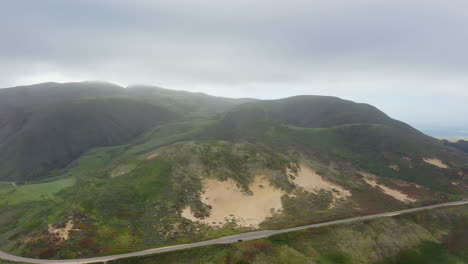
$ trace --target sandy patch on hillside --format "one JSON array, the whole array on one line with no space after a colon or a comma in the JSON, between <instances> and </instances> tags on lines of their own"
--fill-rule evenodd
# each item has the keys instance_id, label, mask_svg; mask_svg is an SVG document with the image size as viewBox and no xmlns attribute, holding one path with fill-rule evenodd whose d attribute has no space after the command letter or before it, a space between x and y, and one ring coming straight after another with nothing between
<instances>
[{"instance_id":1,"label":"sandy patch on hillside","mask_svg":"<svg viewBox=\"0 0 468 264\"><path fill-rule=\"evenodd\" d=\"M317 192L321 190L331 191L333 195L335 200L340 199L345 199L352 195L349 191L340 186L333 183L325 180L318 174L312 169L308 166L304 164L300 164L297 174L292 179L293 183L297 185L307 191L312 192Z\"/></svg>"},{"instance_id":2,"label":"sandy patch on hillside","mask_svg":"<svg viewBox=\"0 0 468 264\"><path fill-rule=\"evenodd\" d=\"M219 226L223 224L228 220L232 219L236 219L237 223L242 226L250 226L257 227L267 217L272 216L272 210L276 212L282 209L281 197L285 192L270 185L269 181L265 178L261 176L257 176L254 181L249 187L253 194L249 195L245 194L236 184L233 180L221 181L213 179L208 179L204 181L204 192L201 198L202 202L212 207L210 212L210 216L203 219L199 219L194 217L189 207L185 208L182 213L183 217L193 221L199 221L214 226Z\"/></svg>"},{"instance_id":3,"label":"sandy patch on hillside","mask_svg":"<svg viewBox=\"0 0 468 264\"><path fill-rule=\"evenodd\" d=\"M416 202L417 200L408 196L400 191L393 189L381 184L377 183L377 176L376 176L372 174L363 172L358 173L362 175L365 182L373 187L377 187L381 189L384 193L391 196L396 199L406 203L412 202Z\"/></svg>"},{"instance_id":4,"label":"sandy patch on hillside","mask_svg":"<svg viewBox=\"0 0 468 264\"><path fill-rule=\"evenodd\" d=\"M423 186L413 183L411 183L404 181L396 179L391 179L392 182L397 185L401 187L415 187L419 189L424 188Z\"/></svg>"},{"instance_id":5,"label":"sandy patch on hillside","mask_svg":"<svg viewBox=\"0 0 468 264\"><path fill-rule=\"evenodd\" d=\"M438 167L441 168L449 168L449 166L444 163L440 160L435 158L425 158L422 160L427 163Z\"/></svg>"},{"instance_id":6,"label":"sandy patch on hillside","mask_svg":"<svg viewBox=\"0 0 468 264\"><path fill-rule=\"evenodd\" d=\"M60 242L68 240L69 238L70 231L74 230L78 230L77 229L73 229L74 225L73 221L71 220L69 220L65 225L64 227L57 227L57 228L52 225L49 225L48 228L48 232L56 238Z\"/></svg>"},{"instance_id":7,"label":"sandy patch on hillside","mask_svg":"<svg viewBox=\"0 0 468 264\"><path fill-rule=\"evenodd\" d=\"M399 171L400 169L400 167L399 166L394 164L390 164L388 167L391 169L396 170L394 171Z\"/></svg>"},{"instance_id":8,"label":"sandy patch on hillside","mask_svg":"<svg viewBox=\"0 0 468 264\"><path fill-rule=\"evenodd\" d=\"M155 152L157 153L153 153L146 156L145 159L148 160L153 159L159 156L160 152Z\"/></svg>"}]
</instances>

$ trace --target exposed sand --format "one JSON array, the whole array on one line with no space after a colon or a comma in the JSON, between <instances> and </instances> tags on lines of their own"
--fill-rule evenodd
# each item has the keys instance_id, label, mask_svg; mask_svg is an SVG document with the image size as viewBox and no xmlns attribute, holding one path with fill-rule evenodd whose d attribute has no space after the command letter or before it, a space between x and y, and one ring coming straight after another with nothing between
<instances>
[{"instance_id":1,"label":"exposed sand","mask_svg":"<svg viewBox=\"0 0 468 264\"><path fill-rule=\"evenodd\" d=\"M148 160L155 158L158 156L159 156L160 152L155 152L157 153L153 153L146 156L145 159Z\"/></svg>"},{"instance_id":2,"label":"exposed sand","mask_svg":"<svg viewBox=\"0 0 468 264\"><path fill-rule=\"evenodd\" d=\"M365 182L373 187L377 187L381 189L384 193L391 196L396 199L406 203L412 202L416 202L417 200L408 196L400 191L393 189L390 188L384 185L377 183L377 176L374 175L369 173L364 172L360 172L358 173L362 175Z\"/></svg>"},{"instance_id":3,"label":"exposed sand","mask_svg":"<svg viewBox=\"0 0 468 264\"><path fill-rule=\"evenodd\" d=\"M300 164L299 169L297 174L292 181L295 184L307 191L312 192L317 192L321 190L332 191L335 200L340 199L345 199L352 195L349 191L340 186L333 183L325 180L318 174L312 169L308 166L304 164Z\"/></svg>"},{"instance_id":4,"label":"exposed sand","mask_svg":"<svg viewBox=\"0 0 468 264\"><path fill-rule=\"evenodd\" d=\"M141 156L146 160L150 160L155 158L164 153L167 150L172 148L169 147L160 147L156 149L149 153L145 153L144 155ZM189 146L193 145L192 143L188 143ZM182 146L184 146L183 144Z\"/></svg>"},{"instance_id":5,"label":"exposed sand","mask_svg":"<svg viewBox=\"0 0 468 264\"><path fill-rule=\"evenodd\" d=\"M221 181L213 179L206 179L204 182L204 192L201 198L202 202L211 206L210 216L203 219L199 219L194 217L189 207L185 208L182 213L183 217L193 221L199 221L214 226L219 226L223 224L228 220L232 219L236 219L238 225L243 226L250 226L257 227L267 217L272 216L272 210L276 212L282 209L281 197L285 194L285 192L270 185L269 181L265 178L261 176L257 176L254 181L250 186L253 195L247 195L239 188L233 180Z\"/></svg>"},{"instance_id":6,"label":"exposed sand","mask_svg":"<svg viewBox=\"0 0 468 264\"><path fill-rule=\"evenodd\" d=\"M399 166L394 164L390 164L388 167L396 171L399 171L400 170Z\"/></svg>"},{"instance_id":7,"label":"exposed sand","mask_svg":"<svg viewBox=\"0 0 468 264\"><path fill-rule=\"evenodd\" d=\"M63 242L61 241L65 241L69 239L69 232L76 229L73 229L74 224L72 220L69 220L63 228L56 228L51 225L48 226L48 232L56 237L58 241Z\"/></svg>"},{"instance_id":8,"label":"exposed sand","mask_svg":"<svg viewBox=\"0 0 468 264\"><path fill-rule=\"evenodd\" d=\"M444 163L440 160L435 158L425 158L422 160L427 163L438 167L441 168L449 168L449 166Z\"/></svg>"}]
</instances>

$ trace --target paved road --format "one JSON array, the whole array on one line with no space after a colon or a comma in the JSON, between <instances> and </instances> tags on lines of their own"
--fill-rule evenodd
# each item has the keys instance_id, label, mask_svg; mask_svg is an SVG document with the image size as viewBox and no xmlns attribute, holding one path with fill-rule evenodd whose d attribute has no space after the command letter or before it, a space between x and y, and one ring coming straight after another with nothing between
<instances>
[{"instance_id":1,"label":"paved road","mask_svg":"<svg viewBox=\"0 0 468 264\"><path fill-rule=\"evenodd\" d=\"M241 240L244 241L259 239L268 237L272 235L294 231L320 227L338 224L347 223L382 217L387 217L407 213L436 208L468 204L468 200L459 201L421 207L390 212L371 215L338 220L290 228L278 230L268 230L251 232L239 234L201 242L150 249L136 252L109 256L70 260L45 260L19 257L0 251L0 259L29 263L71 264L82 264L100 262L130 257L140 256L172 251L191 248L210 245L235 243Z\"/></svg>"}]
</instances>

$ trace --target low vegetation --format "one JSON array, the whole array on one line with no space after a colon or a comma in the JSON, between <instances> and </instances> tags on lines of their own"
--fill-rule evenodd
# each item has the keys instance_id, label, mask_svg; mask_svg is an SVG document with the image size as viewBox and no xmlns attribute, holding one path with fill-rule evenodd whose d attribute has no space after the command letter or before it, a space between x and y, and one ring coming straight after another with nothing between
<instances>
[{"instance_id":1,"label":"low vegetation","mask_svg":"<svg viewBox=\"0 0 468 264\"><path fill-rule=\"evenodd\" d=\"M73 178L66 178L52 181L34 184L17 186L10 183L10 184L3 188L3 190L0 189L0 193L4 193L2 194L6 197L0 201L0 203L9 204L13 205L18 204L22 202L46 200L54 198L55 194L64 189L73 185L75 181Z\"/></svg>"},{"instance_id":2,"label":"low vegetation","mask_svg":"<svg viewBox=\"0 0 468 264\"><path fill-rule=\"evenodd\" d=\"M0 165L0 183L0 246L5 252L39 258L77 258L129 252L155 247L198 241L252 230L282 228L430 204L463 198L467 194L468 156L456 148L424 135L405 124L392 119L371 106L329 97L307 96L265 102L227 99L147 87L137 87L127 90L105 85L93 92L75 83L69 93L62 94L66 101L57 100L66 110L50 115L44 113L47 124L64 124L68 125L35 126L29 130L20 126L0 126L0 151L11 145L11 152L1 152L5 157ZM266 248L274 248L276 259L297 259L298 263L309 255L287 244L268 239ZM330 248L319 263L338 262L345 257ZM35 107L58 106L54 98L41 97ZM228 247L233 260L248 261L234 256L246 254L242 248L234 249ZM427 160L438 161L447 167L435 166ZM14 112L1 112L13 115L1 120L14 120ZM67 230L67 236L56 236L60 230ZM251 204L243 209L239 201ZM36 139L26 145L24 138ZM49 89L58 93L57 87L53 85ZM251 208L259 208L253 217ZM272 256L265 256L265 263ZM417 254L409 252L415 259Z\"/></svg>"},{"instance_id":3,"label":"low vegetation","mask_svg":"<svg viewBox=\"0 0 468 264\"><path fill-rule=\"evenodd\" d=\"M449 264L464 263L468 262L468 251L465 246L468 242L466 227L468 223L468 206L463 206L416 213L349 224L294 232L273 236L269 238L226 245L212 246L146 256L110 261L113 264L188 263L224 263L228 264L247 263L255 264L266 263L296 264L307 263L329 264L344 263L348 264L359 263L392 264L439 263L445 263Z\"/></svg>"}]
</instances>

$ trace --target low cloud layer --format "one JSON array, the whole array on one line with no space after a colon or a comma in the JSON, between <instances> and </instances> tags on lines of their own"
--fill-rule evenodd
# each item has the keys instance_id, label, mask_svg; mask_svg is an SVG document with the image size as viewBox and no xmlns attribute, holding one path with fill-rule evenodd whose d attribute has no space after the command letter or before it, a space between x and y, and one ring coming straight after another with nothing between
<instances>
[{"instance_id":1,"label":"low cloud layer","mask_svg":"<svg viewBox=\"0 0 468 264\"><path fill-rule=\"evenodd\" d=\"M177 1L123 0L87 0L77 1L45 0L41 1L9 0L2 3L0 22L0 87L4 87L48 81L105 80L123 85L136 84L152 84L174 89L206 92L211 94L235 97L277 98L299 94L327 94L373 104L395 117L417 125L466 125L468 90L468 2L464 0L441 1L427 0L404 1L370 0L345 1L305 0L280 1L272 0L246 1L183 0Z\"/></svg>"}]
</instances>

